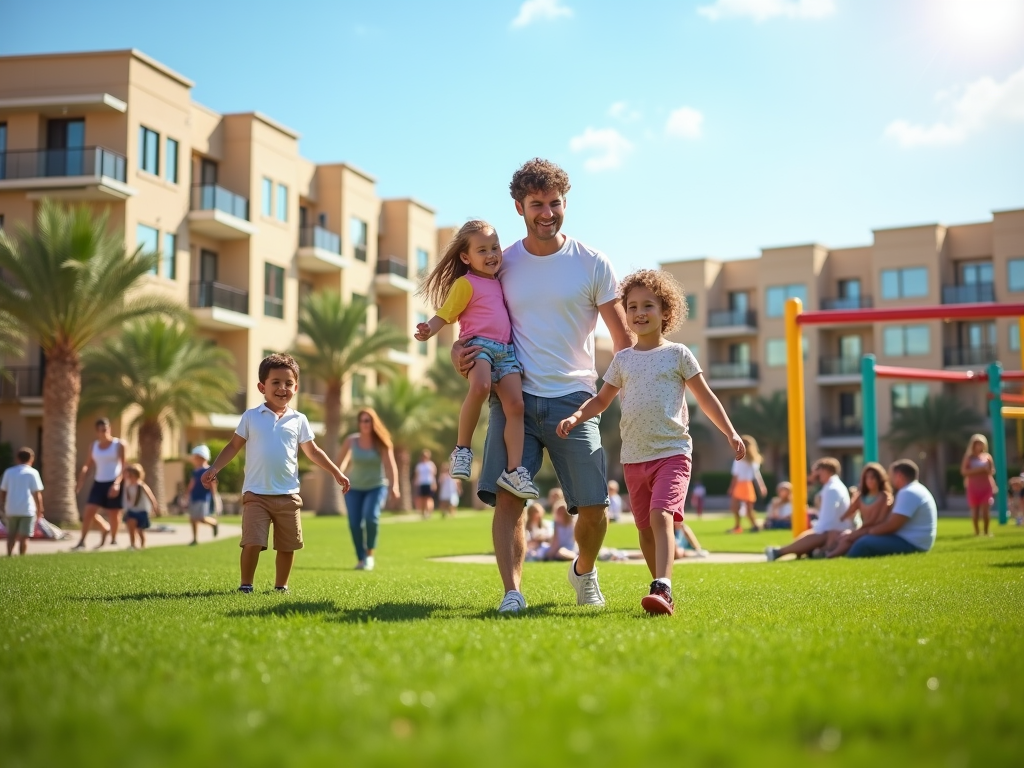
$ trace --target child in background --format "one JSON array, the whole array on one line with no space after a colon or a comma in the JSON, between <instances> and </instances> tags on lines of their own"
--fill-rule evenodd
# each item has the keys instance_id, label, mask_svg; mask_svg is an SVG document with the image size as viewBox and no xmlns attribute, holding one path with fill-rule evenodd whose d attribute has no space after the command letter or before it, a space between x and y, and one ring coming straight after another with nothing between
<instances>
[{"instance_id":1,"label":"child in background","mask_svg":"<svg viewBox=\"0 0 1024 768\"><path fill-rule=\"evenodd\" d=\"M487 222L475 220L464 224L449 244L420 291L435 306L440 307L431 321L417 325L416 339L422 343L435 335L447 324L460 321L460 338L468 340L465 345L481 347L469 374L469 390L460 413L457 444L449 458L453 478L469 480L473 457L470 446L482 407L494 386L506 417L504 436L508 465L497 480L497 486L523 499L537 499L539 492L528 471L522 464L524 437L524 403L522 385L523 368L516 357L511 341L512 327L497 274L502 262L502 250L495 229Z\"/></svg>"},{"instance_id":2,"label":"child in background","mask_svg":"<svg viewBox=\"0 0 1024 768\"><path fill-rule=\"evenodd\" d=\"M442 462L438 479L438 487L439 503L443 519L454 515L460 501L461 491L461 482L451 476L448 462Z\"/></svg>"},{"instance_id":3,"label":"child in background","mask_svg":"<svg viewBox=\"0 0 1024 768\"><path fill-rule=\"evenodd\" d=\"M693 499L695 511L697 515L698 520L702 519L706 494L706 488L702 482L698 479L691 491L691 495Z\"/></svg>"},{"instance_id":4,"label":"child in background","mask_svg":"<svg viewBox=\"0 0 1024 768\"><path fill-rule=\"evenodd\" d=\"M619 522L622 514L622 499L619 493L619 485L617 481L613 480L608 480L608 496L609 500L607 510L608 517L611 522Z\"/></svg>"},{"instance_id":5,"label":"child in background","mask_svg":"<svg viewBox=\"0 0 1024 768\"><path fill-rule=\"evenodd\" d=\"M677 522L675 525L675 534L676 548L675 559L682 559L688 557L706 558L710 553L702 547L693 530L684 522Z\"/></svg>"},{"instance_id":6,"label":"child in background","mask_svg":"<svg viewBox=\"0 0 1024 768\"><path fill-rule=\"evenodd\" d=\"M564 493L561 488L556 486L550 489L547 495L547 510L553 514L555 505L564 500Z\"/></svg>"},{"instance_id":7,"label":"child in background","mask_svg":"<svg viewBox=\"0 0 1024 768\"><path fill-rule=\"evenodd\" d=\"M1017 527L1024 525L1024 473L1020 474L1009 479L1009 500L1010 512L1014 516Z\"/></svg>"},{"instance_id":8,"label":"child in background","mask_svg":"<svg viewBox=\"0 0 1024 768\"><path fill-rule=\"evenodd\" d=\"M540 561L547 559L547 554L553 534L553 529L549 521L545 520L544 516L545 512L543 506L538 502L531 502L527 508L527 516L525 530L527 548L526 555L526 561Z\"/></svg>"},{"instance_id":9,"label":"child in background","mask_svg":"<svg viewBox=\"0 0 1024 768\"><path fill-rule=\"evenodd\" d=\"M604 376L604 383L598 395L586 401L576 413L559 423L558 434L565 438L575 426L603 412L621 391L622 463L643 554L653 579L649 594L640 602L645 611L654 614L674 613L671 579L676 550L672 524L683 521L683 512L691 468L692 441L688 431L689 420L684 391L689 386L703 412L726 435L737 459L744 458L744 445L714 393L708 388L697 360L687 347L663 338L676 328L686 313L686 302L680 286L668 273L658 270L640 270L626 277L620 287L620 296L630 330L637 336L635 346L617 352Z\"/></svg>"},{"instance_id":10,"label":"child in background","mask_svg":"<svg viewBox=\"0 0 1024 768\"><path fill-rule=\"evenodd\" d=\"M771 499L763 527L765 530L784 529L788 530L792 528L791 518L792 514L792 484L786 481L778 483L776 496Z\"/></svg>"},{"instance_id":11,"label":"child in background","mask_svg":"<svg viewBox=\"0 0 1024 768\"><path fill-rule=\"evenodd\" d=\"M544 559L551 561L574 561L578 552L574 534L574 529L576 518L569 515L565 500L556 501L553 509L554 525L550 545L547 550Z\"/></svg>"},{"instance_id":12,"label":"child in background","mask_svg":"<svg viewBox=\"0 0 1024 768\"><path fill-rule=\"evenodd\" d=\"M973 434L969 440L961 465L961 473L964 478L967 501L970 508L975 535L980 535L979 524L979 516L982 520L984 536L989 536L990 508L997 489L994 477L995 471L994 460L988 452L988 442L983 434Z\"/></svg>"},{"instance_id":13,"label":"child in background","mask_svg":"<svg viewBox=\"0 0 1024 768\"><path fill-rule=\"evenodd\" d=\"M12 556L17 543L20 555L25 555L27 551L27 542L34 532L37 518L43 518L43 485L38 471L33 468L34 452L31 448L23 447L16 454L17 464L5 470L0 481L0 509L4 510L6 518L7 556Z\"/></svg>"},{"instance_id":14,"label":"child in background","mask_svg":"<svg viewBox=\"0 0 1024 768\"><path fill-rule=\"evenodd\" d=\"M141 465L136 464L126 466L123 502L125 506L123 521L127 525L131 550L144 549L146 545L145 530L151 527L150 514L159 514L159 505L152 491L145 482L145 472ZM140 546L136 547L136 536Z\"/></svg>"},{"instance_id":15,"label":"child in background","mask_svg":"<svg viewBox=\"0 0 1024 768\"><path fill-rule=\"evenodd\" d=\"M212 527L215 539L219 534L219 526L217 520L211 514L213 503L213 495L216 491L216 482L209 488L204 487L202 480L203 476L210 467L209 462L211 455L210 449L205 445L198 445L193 448L190 458L193 464L192 474L187 489L189 501L189 513L193 539L190 546L198 546L198 530L200 523Z\"/></svg>"},{"instance_id":16,"label":"child in background","mask_svg":"<svg viewBox=\"0 0 1024 768\"><path fill-rule=\"evenodd\" d=\"M760 472L761 457L756 440L751 435L741 435L745 451L744 458L734 460L732 468L732 480L728 491L731 501L731 509L735 523L729 533L743 533L740 521L741 505L745 505L745 513L750 523L750 532L758 532L760 528L754 514L754 505L756 501L755 482L762 496L767 496L767 489Z\"/></svg>"}]
</instances>

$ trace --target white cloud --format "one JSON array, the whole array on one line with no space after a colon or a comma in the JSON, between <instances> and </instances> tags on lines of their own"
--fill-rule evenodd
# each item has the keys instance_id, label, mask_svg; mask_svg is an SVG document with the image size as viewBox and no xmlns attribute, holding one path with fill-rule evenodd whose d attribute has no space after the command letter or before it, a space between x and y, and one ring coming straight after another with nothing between
<instances>
[{"instance_id":1,"label":"white cloud","mask_svg":"<svg viewBox=\"0 0 1024 768\"><path fill-rule=\"evenodd\" d=\"M595 129L587 126L583 134L572 138L569 143L570 150L576 153L590 152L594 154L585 160L584 167L587 171L597 172L620 168L625 158L633 151L633 144L616 130L612 128Z\"/></svg>"},{"instance_id":2,"label":"white cloud","mask_svg":"<svg viewBox=\"0 0 1024 768\"><path fill-rule=\"evenodd\" d=\"M835 0L715 0L712 4L698 7L696 12L712 21L717 21L724 18L743 17L751 18L757 22L762 22L774 17L801 18L810 19L828 17L836 12Z\"/></svg>"},{"instance_id":3,"label":"white cloud","mask_svg":"<svg viewBox=\"0 0 1024 768\"><path fill-rule=\"evenodd\" d=\"M536 21L549 21L561 18L569 18L573 16L573 9L560 4L560 0L526 0L520 7L518 15L512 22L512 28L522 28Z\"/></svg>"},{"instance_id":4,"label":"white cloud","mask_svg":"<svg viewBox=\"0 0 1024 768\"><path fill-rule=\"evenodd\" d=\"M704 115L699 111L693 108L684 106L671 112L666 122L665 131L668 136L684 139L696 139L701 137Z\"/></svg>"},{"instance_id":5,"label":"white cloud","mask_svg":"<svg viewBox=\"0 0 1024 768\"><path fill-rule=\"evenodd\" d=\"M607 112L609 116L626 123L630 123L639 120L642 116L640 112L630 107L627 101L617 101L612 104Z\"/></svg>"},{"instance_id":6,"label":"white cloud","mask_svg":"<svg viewBox=\"0 0 1024 768\"><path fill-rule=\"evenodd\" d=\"M999 122L1024 123L1024 67L1000 83L989 77L984 77L968 85L961 91L944 91L936 94L936 102L949 104L949 119L926 125L915 124L905 119L896 119L885 128L885 135L905 147L952 145L963 142L971 135Z\"/></svg>"}]
</instances>

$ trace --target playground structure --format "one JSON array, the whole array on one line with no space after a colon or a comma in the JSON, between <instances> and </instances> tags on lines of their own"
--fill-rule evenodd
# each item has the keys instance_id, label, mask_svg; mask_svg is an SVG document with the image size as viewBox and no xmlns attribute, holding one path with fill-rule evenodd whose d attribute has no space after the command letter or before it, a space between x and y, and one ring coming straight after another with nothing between
<instances>
[{"instance_id":1,"label":"playground structure","mask_svg":"<svg viewBox=\"0 0 1024 768\"><path fill-rule=\"evenodd\" d=\"M785 318L787 353L788 410L790 476L792 481L792 527L794 538L807 529L807 484L801 480L807 475L806 422L802 325L828 325L861 324L888 321L990 319L1000 317L1017 317L1024 337L1024 304L967 304L875 309L837 310L803 312L801 299L793 298L786 301ZM1023 396L1002 394L1002 382L1006 380L1024 380L1024 371L1003 372L1000 362L990 364L986 372L962 371L941 371L875 365L874 354L862 357L862 404L864 420L864 461L878 460L878 438L875 381L879 377L954 382L988 382L993 436L993 457L1000 479L1006 464L1004 417L1024 419ZM1005 481L1000 481L997 503L1000 524L1007 524L1008 498ZM1024 344L1021 363L1024 370Z\"/></svg>"}]
</instances>

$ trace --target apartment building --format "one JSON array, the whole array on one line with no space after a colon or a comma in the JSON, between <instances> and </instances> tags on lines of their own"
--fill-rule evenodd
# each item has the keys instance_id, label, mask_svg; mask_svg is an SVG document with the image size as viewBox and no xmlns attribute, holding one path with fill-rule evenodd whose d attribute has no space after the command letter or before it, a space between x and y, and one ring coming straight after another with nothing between
<instances>
[{"instance_id":1,"label":"apartment building","mask_svg":"<svg viewBox=\"0 0 1024 768\"><path fill-rule=\"evenodd\" d=\"M936 224L875 230L871 245L836 249L817 244L762 249L761 257L728 261L705 258L662 264L685 286L690 306L689 319L672 338L694 349L711 386L727 407L786 389L786 351L783 316L786 299L799 296L806 309L823 310L949 304L1024 301L1024 209L993 212L991 221L951 226ZM860 360L864 353L875 353L879 364L930 369L980 369L996 359L1013 371L1020 367L1020 342L1017 320L1002 319L964 322L924 321L805 327L805 381L809 459L831 454L842 461L845 479L853 483L863 463ZM878 380L879 435L887 434L894 410L920 404L929 395L948 390L987 417L987 390L981 386ZM704 469L725 469L730 463L723 442L715 441L715 449L702 464ZM881 453L885 462L896 457L883 438ZM1012 462L1019 462L1013 440L1009 440Z\"/></svg>"},{"instance_id":2,"label":"apartment building","mask_svg":"<svg viewBox=\"0 0 1024 768\"><path fill-rule=\"evenodd\" d=\"M285 351L310 342L296 331L300 300L310 291L338 290L344 299L368 303L367 330L386 320L411 336L430 311L415 294L419 278L436 260L438 236L432 208L412 199L380 200L374 177L348 163L316 164L300 156L298 133L260 112L221 114L191 100L192 81L135 49L88 53L0 57L0 227L32 223L42 198L84 203L109 212L111 225L123 231L128 249L139 246L162 253L160 263L143 288L175 297L190 307L200 336L232 353L240 387L232 413L207 413L167 441L168 455L177 455L190 443L231 433L242 410L259 402L255 368L268 351ZM31 344L22 358L5 361L14 378L0 383L0 441L37 446L42 427L41 388L43 357ZM422 344L412 341L389 352L401 375L422 380L442 340ZM358 399L377 383L372 374L355 378L345 400ZM299 407L323 400L315 382L304 380ZM85 452L91 432L86 424L78 447Z\"/></svg>"}]
</instances>

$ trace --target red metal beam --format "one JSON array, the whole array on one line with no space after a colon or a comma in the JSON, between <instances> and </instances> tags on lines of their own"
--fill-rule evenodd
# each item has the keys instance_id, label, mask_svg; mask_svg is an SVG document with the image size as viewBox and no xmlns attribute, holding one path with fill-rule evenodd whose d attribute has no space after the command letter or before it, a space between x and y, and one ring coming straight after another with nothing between
<instances>
[{"instance_id":1,"label":"red metal beam","mask_svg":"<svg viewBox=\"0 0 1024 768\"><path fill-rule=\"evenodd\" d=\"M1017 394L1003 393L1000 397L1001 401L1006 404L1015 404L1024 405L1024 394ZM994 399L995 395L989 394L989 400Z\"/></svg>"},{"instance_id":2,"label":"red metal beam","mask_svg":"<svg viewBox=\"0 0 1024 768\"><path fill-rule=\"evenodd\" d=\"M838 324L935 319L949 320L982 319L1001 317L1017 317L1024 316L1024 304L994 303L975 303L971 304L935 305L914 307L816 311L804 312L797 316L798 325L808 325L830 323Z\"/></svg>"},{"instance_id":3,"label":"red metal beam","mask_svg":"<svg viewBox=\"0 0 1024 768\"><path fill-rule=\"evenodd\" d=\"M988 381L988 371L942 371L914 368L887 366L875 366L875 373L877 378L892 378L917 380L953 382L983 382ZM1024 379L1024 371L1006 371L1001 374L1001 380L1019 380Z\"/></svg>"}]
</instances>

